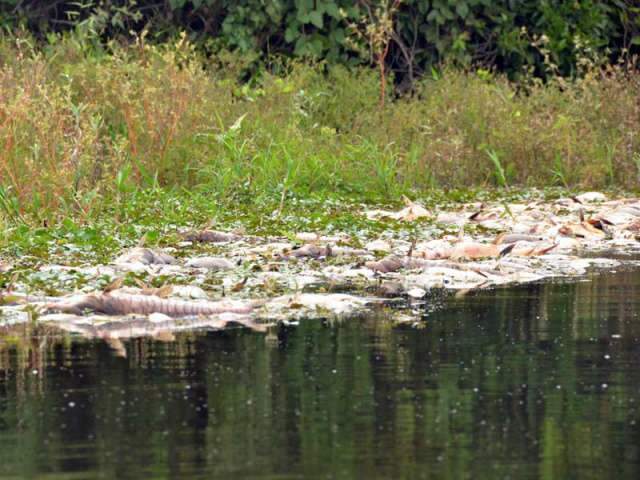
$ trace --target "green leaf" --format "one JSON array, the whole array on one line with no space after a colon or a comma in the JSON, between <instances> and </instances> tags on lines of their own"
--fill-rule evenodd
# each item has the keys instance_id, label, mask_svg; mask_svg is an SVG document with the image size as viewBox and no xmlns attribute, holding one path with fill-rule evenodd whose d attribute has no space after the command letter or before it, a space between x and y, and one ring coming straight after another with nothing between
<instances>
[{"instance_id":1,"label":"green leaf","mask_svg":"<svg viewBox=\"0 0 640 480\"><path fill-rule=\"evenodd\" d=\"M289 43L294 41L295 40L299 37L300 33L297 27L297 23L294 25L289 25L286 30L285 33L285 41Z\"/></svg>"},{"instance_id":2,"label":"green leaf","mask_svg":"<svg viewBox=\"0 0 640 480\"><path fill-rule=\"evenodd\" d=\"M296 8L300 11L304 11L305 13L313 9L314 5L314 0L296 0L295 3Z\"/></svg>"},{"instance_id":3,"label":"green leaf","mask_svg":"<svg viewBox=\"0 0 640 480\"><path fill-rule=\"evenodd\" d=\"M457 14L463 18L464 18L468 15L469 11L468 4L464 2L460 2L456 4L456 10Z\"/></svg>"},{"instance_id":4,"label":"green leaf","mask_svg":"<svg viewBox=\"0 0 640 480\"><path fill-rule=\"evenodd\" d=\"M325 7L324 8L325 12L330 16L336 19L340 19L342 18L338 5L334 2L330 2L323 6Z\"/></svg>"},{"instance_id":5,"label":"green leaf","mask_svg":"<svg viewBox=\"0 0 640 480\"><path fill-rule=\"evenodd\" d=\"M316 10L309 13L308 17L311 23L317 27L318 28L322 28L323 26L323 15L321 11Z\"/></svg>"},{"instance_id":6,"label":"green leaf","mask_svg":"<svg viewBox=\"0 0 640 480\"><path fill-rule=\"evenodd\" d=\"M448 20L453 20L455 17L453 13L450 9L445 6L443 6L440 8L440 12L442 16Z\"/></svg>"}]
</instances>

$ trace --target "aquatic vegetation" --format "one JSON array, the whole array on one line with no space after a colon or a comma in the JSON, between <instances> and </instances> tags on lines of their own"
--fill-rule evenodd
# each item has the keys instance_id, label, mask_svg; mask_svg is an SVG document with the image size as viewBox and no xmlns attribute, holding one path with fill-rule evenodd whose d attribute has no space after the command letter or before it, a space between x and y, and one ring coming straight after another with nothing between
<instances>
[{"instance_id":1,"label":"aquatic vegetation","mask_svg":"<svg viewBox=\"0 0 640 480\"><path fill-rule=\"evenodd\" d=\"M492 201L441 204L435 216L424 217L413 213L429 209L406 199L397 216L388 207L371 210L360 204L328 202L345 217L335 216L331 207L322 218L316 214L318 229L310 232L306 216L296 220L290 214L270 217L271 226L263 216L257 228L250 217L245 223L217 224L244 233L226 237L224 242L203 242L197 235L186 241L183 225L167 225L160 236L133 229L141 238L130 243L156 245L130 248L99 263L96 256L67 264L68 255L55 253L48 257L53 263L39 264L15 258L0 278L6 290L0 309L17 321L25 307L41 322L51 325L66 323L65 330L85 331L75 327L111 315L111 329L126 329L127 322L138 322L132 332L184 331L189 323L196 328L223 328L228 322L219 316L233 314L263 325L301 318L341 318L381 307L394 297L402 299L395 306L403 311L412 299L421 299L441 290L462 294L501 285L528 283L550 278L579 277L589 272L634 264L632 257L626 259L620 255L636 255L640 250L637 239L640 211L638 199L615 198L611 200L599 191L550 199L530 192ZM210 322L180 323L180 319L208 317ZM151 328L148 322L161 322L164 328ZM317 210L318 204L305 203L311 212Z\"/></svg>"}]
</instances>

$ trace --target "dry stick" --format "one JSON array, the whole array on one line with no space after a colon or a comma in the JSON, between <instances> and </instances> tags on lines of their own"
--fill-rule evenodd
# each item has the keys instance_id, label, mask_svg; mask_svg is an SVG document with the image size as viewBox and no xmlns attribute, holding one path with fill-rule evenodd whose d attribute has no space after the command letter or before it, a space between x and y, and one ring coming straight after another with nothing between
<instances>
[{"instance_id":1,"label":"dry stick","mask_svg":"<svg viewBox=\"0 0 640 480\"><path fill-rule=\"evenodd\" d=\"M286 197L287 188L286 183L283 187L283 189L278 209L276 213L276 218L278 218L281 216L284 206L285 197Z\"/></svg>"},{"instance_id":2,"label":"dry stick","mask_svg":"<svg viewBox=\"0 0 640 480\"><path fill-rule=\"evenodd\" d=\"M385 47L384 52L378 54L378 61L380 72L380 107L383 108L385 104L386 90L386 84L385 61L389 48L388 42Z\"/></svg>"},{"instance_id":3,"label":"dry stick","mask_svg":"<svg viewBox=\"0 0 640 480\"><path fill-rule=\"evenodd\" d=\"M377 59L380 71L380 108L383 108L385 104L386 92L386 72L385 63L393 36L393 15L398 8L402 0L396 0L386 12L389 16L389 20L391 24L391 32L389 36L384 38L384 47L382 51L377 54Z\"/></svg>"}]
</instances>

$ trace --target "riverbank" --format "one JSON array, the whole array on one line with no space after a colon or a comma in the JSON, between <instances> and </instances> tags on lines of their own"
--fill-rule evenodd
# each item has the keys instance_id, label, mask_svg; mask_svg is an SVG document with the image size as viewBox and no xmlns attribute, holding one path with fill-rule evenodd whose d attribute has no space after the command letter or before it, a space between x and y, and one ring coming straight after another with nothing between
<instances>
[{"instance_id":1,"label":"riverbank","mask_svg":"<svg viewBox=\"0 0 640 480\"><path fill-rule=\"evenodd\" d=\"M197 329L220 329L234 323L261 330L275 323L307 318L346 317L393 305L397 322L419 323L420 314L412 312L412 306L429 304L428 298L439 292L462 295L499 286L528 284L556 278L579 278L591 272L634 267L640 250L640 201L635 198L611 198L597 191L550 199L535 190L498 199L444 204L422 204L406 199L402 209L371 208L363 204L326 202L313 214L303 202L298 216L283 207L242 225L238 214L234 223L211 222L198 228L172 225L162 232L143 231L142 225L128 225L140 235L132 246L111 250L104 260L94 245L84 248L70 236L44 243L50 248L42 257L24 255L6 260L0 273L4 287L2 313L5 324L37 321L91 337L128 338ZM298 226L278 235L278 228L290 228Z\"/></svg>"},{"instance_id":2,"label":"riverbank","mask_svg":"<svg viewBox=\"0 0 640 480\"><path fill-rule=\"evenodd\" d=\"M151 216L166 206L144 205L145 198L172 198L187 205L193 195L226 207L242 203L249 208L265 202L337 197L370 202L399 202L403 194L412 198L436 195L440 189L475 190L493 187L636 188L640 169L640 77L632 65L587 66L583 76L574 80L556 78L544 83L532 77L515 84L492 72L443 68L417 83L414 91L379 105L379 79L375 70L287 62L243 80L243 58L203 57L186 40L160 45L138 44L103 47L69 36L38 47L28 38L3 37L0 41L0 231L9 225L58 226L66 219L86 224L114 215L123 220L134 206L148 208Z\"/></svg>"}]
</instances>

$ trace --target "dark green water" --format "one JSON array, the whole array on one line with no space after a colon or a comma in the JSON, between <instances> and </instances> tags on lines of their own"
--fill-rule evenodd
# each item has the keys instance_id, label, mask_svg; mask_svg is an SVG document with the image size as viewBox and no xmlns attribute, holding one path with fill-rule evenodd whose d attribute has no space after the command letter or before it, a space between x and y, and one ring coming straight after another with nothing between
<instances>
[{"instance_id":1,"label":"dark green water","mask_svg":"<svg viewBox=\"0 0 640 480\"><path fill-rule=\"evenodd\" d=\"M426 318L425 329L391 327L381 311L368 318L333 324L311 321L275 332L277 338L242 330L181 336L174 344L140 340L127 344L128 358L118 358L105 343L40 336L29 346L5 348L0 355L0 474L8 477L89 478L449 478L454 479L545 478L640 478L640 273L625 272L594 277L590 282L549 284L489 291L449 303Z\"/></svg>"}]
</instances>

